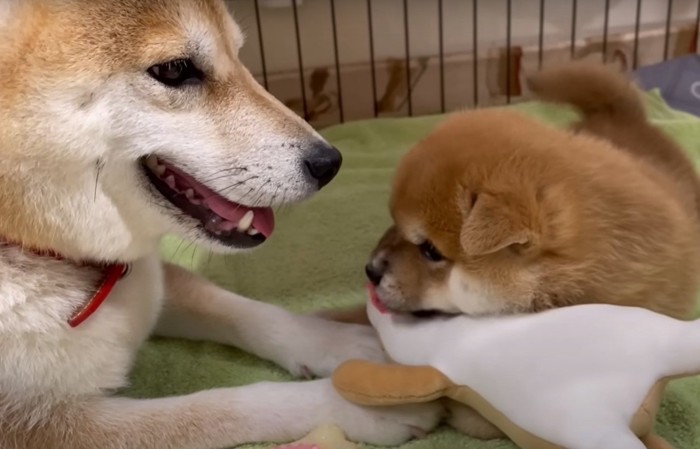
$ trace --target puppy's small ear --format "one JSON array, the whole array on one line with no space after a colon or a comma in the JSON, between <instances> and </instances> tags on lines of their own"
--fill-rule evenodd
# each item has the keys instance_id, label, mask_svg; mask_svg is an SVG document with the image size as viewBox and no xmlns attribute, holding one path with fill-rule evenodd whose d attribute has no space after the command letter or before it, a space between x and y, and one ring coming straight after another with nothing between
<instances>
[{"instance_id":1,"label":"puppy's small ear","mask_svg":"<svg viewBox=\"0 0 700 449\"><path fill-rule=\"evenodd\" d=\"M463 250L468 255L484 255L493 253L515 244L524 245L529 244L532 236L531 230L527 227L522 204L518 204L507 197L498 197L488 193L483 193L469 196L471 207L464 209L465 219L462 226L460 239Z\"/></svg>"}]
</instances>

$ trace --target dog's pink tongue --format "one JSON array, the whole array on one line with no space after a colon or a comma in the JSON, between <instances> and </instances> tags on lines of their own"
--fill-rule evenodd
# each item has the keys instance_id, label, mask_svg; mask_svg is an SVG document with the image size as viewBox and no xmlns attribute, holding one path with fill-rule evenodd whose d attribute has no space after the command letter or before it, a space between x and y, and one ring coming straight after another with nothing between
<instances>
[{"instance_id":1,"label":"dog's pink tongue","mask_svg":"<svg viewBox=\"0 0 700 449\"><path fill-rule=\"evenodd\" d=\"M222 197L217 195L206 197L205 200L206 204L214 213L227 220L234 223L238 223L248 211L254 211L254 217L252 226L267 238L271 235L274 229L274 214L271 208L252 208L231 202Z\"/></svg>"},{"instance_id":2,"label":"dog's pink tongue","mask_svg":"<svg viewBox=\"0 0 700 449\"><path fill-rule=\"evenodd\" d=\"M275 220L274 213L271 208L256 208L253 209L255 213L253 223L253 227L256 229L267 238L273 233L275 225Z\"/></svg>"}]
</instances>

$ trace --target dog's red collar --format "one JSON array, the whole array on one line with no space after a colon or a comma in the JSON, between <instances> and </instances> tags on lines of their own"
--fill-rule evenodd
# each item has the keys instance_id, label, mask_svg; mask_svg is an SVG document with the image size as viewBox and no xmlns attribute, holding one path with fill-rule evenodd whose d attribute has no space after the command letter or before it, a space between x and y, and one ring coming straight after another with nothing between
<instances>
[{"instance_id":1,"label":"dog's red collar","mask_svg":"<svg viewBox=\"0 0 700 449\"><path fill-rule=\"evenodd\" d=\"M101 283L94 294L82 307L77 309L68 321L68 324L73 328L77 327L94 314L107 298L118 281L127 275L130 269L130 265L126 264L111 264L103 267L103 277Z\"/></svg>"},{"instance_id":2,"label":"dog's red collar","mask_svg":"<svg viewBox=\"0 0 700 449\"><path fill-rule=\"evenodd\" d=\"M83 263L71 262L81 266L93 266L103 271L103 276L93 296L86 301L81 307L77 308L68 320L69 327L75 328L79 326L98 310L110 294L118 281L127 275L130 270L130 265L119 263L107 264ZM0 240L0 245L8 245L17 246L40 256L53 258L57 260L66 260L64 257L52 250L40 250L32 249L19 245L15 245Z\"/></svg>"}]
</instances>

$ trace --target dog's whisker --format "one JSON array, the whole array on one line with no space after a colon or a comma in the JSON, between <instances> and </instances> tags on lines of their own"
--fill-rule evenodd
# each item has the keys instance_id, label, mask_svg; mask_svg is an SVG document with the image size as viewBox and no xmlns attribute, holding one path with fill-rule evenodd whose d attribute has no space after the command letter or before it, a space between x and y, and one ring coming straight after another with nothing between
<instances>
[{"instance_id":1,"label":"dog's whisker","mask_svg":"<svg viewBox=\"0 0 700 449\"><path fill-rule=\"evenodd\" d=\"M253 175L243 180L239 181L216 192L218 195L222 195L229 190L239 187L246 184L248 182L259 178L259 176L255 175Z\"/></svg>"},{"instance_id":2,"label":"dog's whisker","mask_svg":"<svg viewBox=\"0 0 700 449\"><path fill-rule=\"evenodd\" d=\"M264 189L270 182L269 180L261 186L260 187L258 190L259 192L256 198L253 202L253 204L259 204L259 202L264 195L265 193Z\"/></svg>"},{"instance_id":3,"label":"dog's whisker","mask_svg":"<svg viewBox=\"0 0 700 449\"><path fill-rule=\"evenodd\" d=\"M232 167L234 168L229 168L217 171L213 173L207 178L202 178L201 182L206 184L214 181L234 175L235 173L248 171L248 167Z\"/></svg>"},{"instance_id":4,"label":"dog's whisker","mask_svg":"<svg viewBox=\"0 0 700 449\"><path fill-rule=\"evenodd\" d=\"M96 202L97 190L98 190L99 178L101 171L104 166L104 163L102 159L98 159L97 163L96 164L96 170L95 181L93 198L93 202Z\"/></svg>"},{"instance_id":5,"label":"dog's whisker","mask_svg":"<svg viewBox=\"0 0 700 449\"><path fill-rule=\"evenodd\" d=\"M260 191L261 187L259 186L257 187L253 187L249 188L247 192L244 195L242 199L245 200L246 200L254 195L258 192ZM254 202L251 202L251 204L254 204Z\"/></svg>"},{"instance_id":6,"label":"dog's whisker","mask_svg":"<svg viewBox=\"0 0 700 449\"><path fill-rule=\"evenodd\" d=\"M177 256L181 248L185 241L186 240L181 239L175 251L170 258L171 263L172 262L176 260L177 260Z\"/></svg>"},{"instance_id":7,"label":"dog's whisker","mask_svg":"<svg viewBox=\"0 0 700 449\"><path fill-rule=\"evenodd\" d=\"M189 241L187 245L184 249L183 252L183 256L192 249L192 248L195 244L194 241ZM192 230L193 231L195 231L197 227L193 225Z\"/></svg>"},{"instance_id":8,"label":"dog's whisker","mask_svg":"<svg viewBox=\"0 0 700 449\"><path fill-rule=\"evenodd\" d=\"M207 250L208 255L206 264L206 268L209 269L211 268L211 264L213 256L213 251L209 250Z\"/></svg>"},{"instance_id":9,"label":"dog's whisker","mask_svg":"<svg viewBox=\"0 0 700 449\"><path fill-rule=\"evenodd\" d=\"M198 246L196 245L194 245L193 251L192 251L190 259L190 268L193 269L195 268L194 264L196 252L197 252Z\"/></svg>"}]
</instances>

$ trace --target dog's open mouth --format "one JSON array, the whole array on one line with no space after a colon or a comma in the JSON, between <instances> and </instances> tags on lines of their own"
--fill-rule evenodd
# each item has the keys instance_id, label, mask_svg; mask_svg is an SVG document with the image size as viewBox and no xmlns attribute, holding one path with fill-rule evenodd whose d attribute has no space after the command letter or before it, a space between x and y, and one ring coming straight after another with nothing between
<instances>
[{"instance_id":1,"label":"dog's open mouth","mask_svg":"<svg viewBox=\"0 0 700 449\"><path fill-rule=\"evenodd\" d=\"M153 154L141 160L148 178L161 195L186 215L199 221L203 230L212 238L228 246L247 248L259 245L271 235L274 229L274 214L271 208L250 207L233 202L218 194L180 169Z\"/></svg>"}]
</instances>

